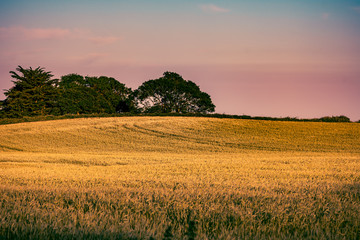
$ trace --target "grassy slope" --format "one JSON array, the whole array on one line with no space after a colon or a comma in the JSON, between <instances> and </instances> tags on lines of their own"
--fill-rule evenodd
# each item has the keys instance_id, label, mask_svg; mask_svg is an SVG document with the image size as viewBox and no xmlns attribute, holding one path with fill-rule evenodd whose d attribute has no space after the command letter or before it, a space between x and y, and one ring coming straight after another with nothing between
<instances>
[{"instance_id":1,"label":"grassy slope","mask_svg":"<svg viewBox=\"0 0 360 240\"><path fill-rule=\"evenodd\" d=\"M41 237L70 238L74 236L97 238L161 238L167 235L176 238L192 237L205 238L262 238L266 236L281 238L343 238L360 238L360 232L360 125L351 123L278 122L246 120L173 117L124 117L120 118L96 118L27 123L0 126L0 232L6 238Z\"/></svg>"}]
</instances>

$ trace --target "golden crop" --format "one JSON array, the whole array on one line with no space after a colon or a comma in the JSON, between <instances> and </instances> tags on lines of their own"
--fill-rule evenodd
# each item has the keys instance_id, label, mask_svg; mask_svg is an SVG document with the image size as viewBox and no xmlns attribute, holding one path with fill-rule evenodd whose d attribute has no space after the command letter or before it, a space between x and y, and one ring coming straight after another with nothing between
<instances>
[{"instance_id":1,"label":"golden crop","mask_svg":"<svg viewBox=\"0 0 360 240\"><path fill-rule=\"evenodd\" d=\"M0 238L69 239L77 238L98 239L192 239L287 238L360 239L360 125L355 123L280 122L266 121L180 117L122 117L118 118L75 119L5 125L0 126Z\"/></svg>"}]
</instances>

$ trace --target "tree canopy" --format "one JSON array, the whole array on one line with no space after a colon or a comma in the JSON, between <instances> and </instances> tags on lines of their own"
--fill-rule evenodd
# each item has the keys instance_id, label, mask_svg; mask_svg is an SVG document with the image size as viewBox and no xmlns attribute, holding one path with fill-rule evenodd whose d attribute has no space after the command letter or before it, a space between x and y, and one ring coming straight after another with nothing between
<instances>
[{"instance_id":1,"label":"tree canopy","mask_svg":"<svg viewBox=\"0 0 360 240\"><path fill-rule=\"evenodd\" d=\"M212 102L211 97L206 93L201 91L198 85L193 82L188 80L184 80L182 76L174 72L164 72L162 77L144 82L139 88L133 91L122 83L111 77L102 76L98 77L82 76L78 74L70 74L62 76L60 79L54 79L52 74L40 67L33 69L32 67L26 68L18 66L15 71L10 71L14 86L5 92L6 100L0 100L0 118L20 118L26 116L35 116L77 114L110 114L127 112L138 113L152 113L187 114L185 113L205 114L214 112L215 106ZM272 120L338 122L351 122L348 117L342 115L340 116L324 117L317 119L255 117L252 119ZM248 119L253 118L249 116L220 115L223 117L238 117Z\"/></svg>"},{"instance_id":2,"label":"tree canopy","mask_svg":"<svg viewBox=\"0 0 360 240\"><path fill-rule=\"evenodd\" d=\"M0 102L0 117L21 117L26 116L49 115L81 114L106 113L111 114L125 112L164 113L207 113L214 112L215 107L209 95L201 90L194 82L185 80L179 74L172 72L166 72L158 79L146 81L134 92L124 84L111 77L102 76L98 77L82 76L78 74L70 74L62 76L60 79L53 79L53 75L40 67L35 69L31 68L26 69L20 66L14 71L10 71L14 86L5 92L6 99Z\"/></svg>"},{"instance_id":3,"label":"tree canopy","mask_svg":"<svg viewBox=\"0 0 360 240\"><path fill-rule=\"evenodd\" d=\"M201 91L199 87L194 82L185 80L179 74L172 72L165 72L162 77L144 82L134 93L135 104L141 112L150 113L170 113L174 112L179 113L205 113L214 112L215 106L207 93Z\"/></svg>"},{"instance_id":4,"label":"tree canopy","mask_svg":"<svg viewBox=\"0 0 360 240\"><path fill-rule=\"evenodd\" d=\"M124 85L113 78L103 76L99 77L86 77L76 74L70 74L61 77L59 84L60 97L59 104L62 114L69 113L73 114L92 113L111 113L128 112L131 108L131 102L129 101L129 97L132 91Z\"/></svg>"},{"instance_id":5,"label":"tree canopy","mask_svg":"<svg viewBox=\"0 0 360 240\"><path fill-rule=\"evenodd\" d=\"M25 69L20 66L16 69L19 73L14 71L10 71L11 76L13 79L14 86L4 93L7 98L6 98L3 104L3 110L7 116L12 117L44 115L53 114L56 108L56 100L57 92L56 88L57 80L52 78L53 76L51 72L47 72L42 68L39 67L35 69L29 68L30 69Z\"/></svg>"}]
</instances>

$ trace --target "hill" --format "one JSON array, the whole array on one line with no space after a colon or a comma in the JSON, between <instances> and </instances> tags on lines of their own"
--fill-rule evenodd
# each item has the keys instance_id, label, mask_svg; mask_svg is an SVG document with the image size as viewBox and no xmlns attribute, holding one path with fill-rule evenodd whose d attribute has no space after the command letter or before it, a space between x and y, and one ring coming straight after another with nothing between
<instances>
[{"instance_id":1,"label":"hill","mask_svg":"<svg viewBox=\"0 0 360 240\"><path fill-rule=\"evenodd\" d=\"M345 123L330 124L310 122L306 123L226 119L197 118L185 117L125 117L119 118L71 119L65 120L29 123L0 126L1 136L1 149L16 149L26 152L44 152L48 153L81 152L103 153L156 151L163 152L212 152L216 151L229 152L237 152L247 150L333 152L343 151L360 152L360 143L358 137L360 133L360 125Z\"/></svg>"},{"instance_id":2,"label":"hill","mask_svg":"<svg viewBox=\"0 0 360 240\"><path fill-rule=\"evenodd\" d=\"M261 238L271 236L279 238L358 238L360 226L358 219L360 212L360 124L351 123L290 122L185 117L123 117L119 118L87 118L13 124L0 126L0 224L0 236L7 238L45 238L123 238L160 239L167 235L177 239L188 237L216 239L221 238Z\"/></svg>"}]
</instances>

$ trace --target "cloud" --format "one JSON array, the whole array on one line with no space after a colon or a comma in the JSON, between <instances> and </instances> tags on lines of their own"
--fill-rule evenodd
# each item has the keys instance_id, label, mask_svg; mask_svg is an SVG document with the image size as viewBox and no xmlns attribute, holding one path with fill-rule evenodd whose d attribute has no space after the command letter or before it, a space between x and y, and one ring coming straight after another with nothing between
<instances>
[{"instance_id":1,"label":"cloud","mask_svg":"<svg viewBox=\"0 0 360 240\"><path fill-rule=\"evenodd\" d=\"M100 45L107 44L111 44L116 42L120 40L121 38L109 36L108 37L98 36L96 37L90 37L89 39L92 43L97 44L102 44Z\"/></svg>"},{"instance_id":2,"label":"cloud","mask_svg":"<svg viewBox=\"0 0 360 240\"><path fill-rule=\"evenodd\" d=\"M354 10L359 13L360 13L360 6L356 6L358 7L353 7L353 11Z\"/></svg>"},{"instance_id":3,"label":"cloud","mask_svg":"<svg viewBox=\"0 0 360 240\"><path fill-rule=\"evenodd\" d=\"M120 40L121 38L113 36L98 36L88 30L80 29L75 29L53 28L28 28L21 26L14 26L10 27L0 27L0 39L8 39L13 40L17 39L22 40L61 40L68 39L72 40L76 39L83 40L96 44L103 45L115 43L115 42Z\"/></svg>"},{"instance_id":4,"label":"cloud","mask_svg":"<svg viewBox=\"0 0 360 240\"><path fill-rule=\"evenodd\" d=\"M34 28L32 29L24 29L24 33L26 38L33 39L45 39L49 40L54 39L62 39L70 35L70 30L66 29L54 28L44 29L38 28Z\"/></svg>"},{"instance_id":5,"label":"cloud","mask_svg":"<svg viewBox=\"0 0 360 240\"><path fill-rule=\"evenodd\" d=\"M20 26L14 26L16 27L12 27L4 28L5 27L0 28L0 34L1 38L22 38L26 40L37 39L43 39L47 40L56 39L62 39L70 35L71 33L72 32L68 29L56 28L27 28Z\"/></svg>"},{"instance_id":6,"label":"cloud","mask_svg":"<svg viewBox=\"0 0 360 240\"><path fill-rule=\"evenodd\" d=\"M217 13L225 13L231 11L228 9L222 8L217 6L213 4L204 4L199 6L201 10L202 9L204 12Z\"/></svg>"}]
</instances>

